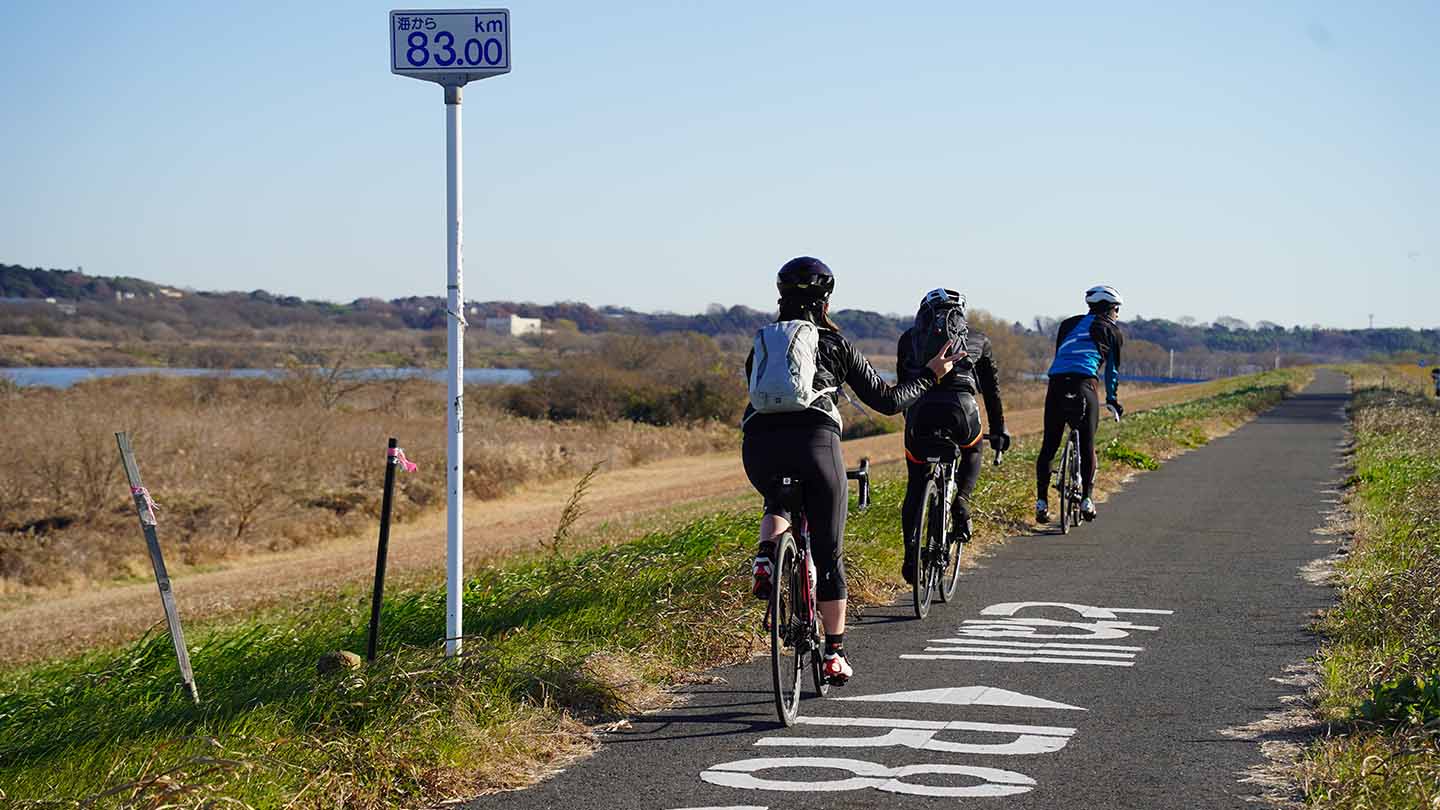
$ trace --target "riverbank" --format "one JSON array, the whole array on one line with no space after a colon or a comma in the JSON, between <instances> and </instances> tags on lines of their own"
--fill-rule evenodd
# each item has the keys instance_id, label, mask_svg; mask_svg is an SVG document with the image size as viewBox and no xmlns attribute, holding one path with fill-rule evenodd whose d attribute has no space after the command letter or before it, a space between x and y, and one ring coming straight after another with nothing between
<instances>
[{"instance_id":1,"label":"riverbank","mask_svg":"<svg viewBox=\"0 0 1440 810\"><path fill-rule=\"evenodd\" d=\"M439 383L398 377L364 381L300 374L279 379L129 377L94 381L68 389L12 389L0 396L0 417L10 458L24 460L0 468L0 597L144 576L148 566L118 462L114 432L131 433L145 483L162 506L161 538L177 574L246 556L296 550L372 530L378 513L387 437L396 436L421 468L399 477L394 516L399 526L445 507L445 390ZM701 455L739 443L733 427L710 422L663 427L625 422L550 422L512 416L490 402L484 386L467 391L468 438L464 463L465 491L477 501L494 500L527 485L574 477L598 464L610 472L664 457Z\"/></svg>"},{"instance_id":2,"label":"riverbank","mask_svg":"<svg viewBox=\"0 0 1440 810\"><path fill-rule=\"evenodd\" d=\"M396 804L423 805L530 782L594 746L588 723L604 722L664 702L663 687L695 677L707 667L746 656L755 645L755 604L744 591L756 516L747 508L713 514L655 532L618 547L516 559L480 572L466 585L467 655L457 661L437 658L435 641L444 613L443 591L428 586L393 594L382 622L388 633L381 662L356 672L327 677L314 675L315 660L325 651L360 644L366 613L361 589L250 618L196 629L193 656L205 703L198 709L183 702L162 636L154 636L132 647L11 673L0 681L8 695L0 710L11 719L0 732L0 792L17 803L39 796L77 802L122 785L134 807L194 806L223 797L259 806L379 808ZM1105 486L1233 427L1278 400L1297 375L1235 380L1231 388L1180 406L1145 412L1101 430L1103 446L1118 448L1105 467ZM895 515L904 488L897 465L878 472L875 505L852 521L847 546L855 606L887 600L897 587L900 546ZM1019 441L1007 465L988 469L976 498L983 543L1025 528L1036 441L1030 434Z\"/></svg>"}]
</instances>

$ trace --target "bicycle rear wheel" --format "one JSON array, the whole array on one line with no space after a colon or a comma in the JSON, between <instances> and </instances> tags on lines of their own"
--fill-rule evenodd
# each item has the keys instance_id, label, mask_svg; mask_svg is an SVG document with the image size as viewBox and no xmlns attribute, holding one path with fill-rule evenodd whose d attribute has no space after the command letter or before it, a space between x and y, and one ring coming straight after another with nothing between
<instances>
[{"instance_id":1,"label":"bicycle rear wheel","mask_svg":"<svg viewBox=\"0 0 1440 810\"><path fill-rule=\"evenodd\" d=\"M1062 450L1059 474L1056 484L1059 503L1060 530L1062 534L1067 534L1070 527L1070 479L1073 472L1071 468L1072 448L1074 441L1074 435L1073 431L1067 432L1065 443Z\"/></svg>"},{"instance_id":2,"label":"bicycle rear wheel","mask_svg":"<svg viewBox=\"0 0 1440 810\"><path fill-rule=\"evenodd\" d=\"M1082 521L1080 510L1080 504L1083 497L1083 487L1078 434L1072 434L1071 450L1070 503L1071 526L1079 527Z\"/></svg>"},{"instance_id":3,"label":"bicycle rear wheel","mask_svg":"<svg viewBox=\"0 0 1440 810\"><path fill-rule=\"evenodd\" d=\"M801 589L805 578L794 537L790 532L785 532L776 544L770 603L771 621L770 625L772 674L776 709L781 722L787 726L793 725L798 714L801 684L801 673L804 662L804 635L809 631L800 621L806 610Z\"/></svg>"},{"instance_id":4,"label":"bicycle rear wheel","mask_svg":"<svg viewBox=\"0 0 1440 810\"><path fill-rule=\"evenodd\" d=\"M917 618L924 619L928 615L931 603L934 578L932 567L933 549L939 547L931 542L932 532L941 514L940 501L941 497L933 477L928 477L921 502L921 511L917 517L916 526L914 565L912 569L912 603Z\"/></svg>"}]
</instances>

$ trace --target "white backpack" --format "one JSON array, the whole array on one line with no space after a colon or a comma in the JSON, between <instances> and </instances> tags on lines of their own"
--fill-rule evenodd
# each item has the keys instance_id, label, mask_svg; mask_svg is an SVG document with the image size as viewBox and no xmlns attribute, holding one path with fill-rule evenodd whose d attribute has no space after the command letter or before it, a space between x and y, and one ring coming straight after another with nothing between
<instances>
[{"instance_id":1,"label":"white backpack","mask_svg":"<svg viewBox=\"0 0 1440 810\"><path fill-rule=\"evenodd\" d=\"M837 389L831 388L816 390L815 383L819 344L819 331L813 323L803 320L791 320L768 324L757 331L754 340L752 366L749 381L749 400L756 413L775 413L803 411L813 406L817 399ZM824 408L828 415L834 409Z\"/></svg>"}]
</instances>

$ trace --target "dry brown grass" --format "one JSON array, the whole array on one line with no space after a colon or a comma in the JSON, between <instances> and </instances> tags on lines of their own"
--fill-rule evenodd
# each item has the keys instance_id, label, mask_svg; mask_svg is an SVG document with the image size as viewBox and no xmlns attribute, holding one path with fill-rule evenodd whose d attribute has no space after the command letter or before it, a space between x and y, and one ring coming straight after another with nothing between
<instances>
[{"instance_id":1,"label":"dry brown grass","mask_svg":"<svg viewBox=\"0 0 1440 810\"><path fill-rule=\"evenodd\" d=\"M11 388L0 396L0 423L12 461L0 470L0 593L132 576L147 569L113 434L130 431L144 481L161 505L162 538L177 564L194 566L256 552L283 551L369 528L378 516L386 437L397 436L420 471L397 478L394 520L402 522L444 505L445 438L442 386L428 382L376 383L333 405L305 380L175 379L144 377L93 381L65 390ZM601 462L611 470L666 456L702 453L736 443L734 429L714 424L664 427L583 422L557 424L511 416L475 397L466 406L465 488L475 498L497 498L523 484L574 476Z\"/></svg>"}]
</instances>

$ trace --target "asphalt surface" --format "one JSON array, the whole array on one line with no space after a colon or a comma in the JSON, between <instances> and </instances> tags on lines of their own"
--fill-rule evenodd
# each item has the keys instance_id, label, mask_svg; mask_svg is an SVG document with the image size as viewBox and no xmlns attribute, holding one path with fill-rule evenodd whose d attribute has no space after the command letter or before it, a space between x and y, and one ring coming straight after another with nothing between
<instances>
[{"instance_id":1,"label":"asphalt surface","mask_svg":"<svg viewBox=\"0 0 1440 810\"><path fill-rule=\"evenodd\" d=\"M847 647L858 676L827 698L802 701L802 724L786 730L775 718L767 658L717 672L724 683L687 689L685 705L636 719L630 727L606 735L597 754L539 786L475 799L468 808L634 808L638 810L801 808L1219 808L1252 806L1261 789L1241 780L1246 769L1263 762L1258 743L1220 733L1285 709L1280 697L1296 691L1273 680L1314 652L1316 640L1303 629L1314 612L1334 600L1328 588L1306 584L1298 569L1326 553L1314 534L1336 478L1343 432L1345 379L1323 371L1311 387L1234 433L1139 477L1101 508L1100 518L1069 534L1014 538L962 578L956 602L935 607L926 621L914 621L907 602L868 611L847 633Z\"/></svg>"}]
</instances>

